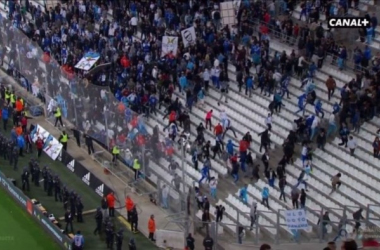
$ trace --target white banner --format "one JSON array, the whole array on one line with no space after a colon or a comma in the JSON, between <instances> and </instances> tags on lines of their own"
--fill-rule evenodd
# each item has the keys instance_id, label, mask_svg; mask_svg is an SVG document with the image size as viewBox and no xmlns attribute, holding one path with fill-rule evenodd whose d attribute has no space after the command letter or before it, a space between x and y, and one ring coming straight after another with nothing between
<instances>
[{"instance_id":1,"label":"white banner","mask_svg":"<svg viewBox=\"0 0 380 250\"><path fill-rule=\"evenodd\" d=\"M101 56L97 53L93 52L87 52L82 58L75 66L75 68L87 71L91 69L99 59L100 57Z\"/></svg>"},{"instance_id":2,"label":"white banner","mask_svg":"<svg viewBox=\"0 0 380 250\"><path fill-rule=\"evenodd\" d=\"M228 1L230 2L224 2L220 3L221 16L222 20L222 26L229 25L229 27L237 23L236 14L235 12L238 4L239 5L241 4L238 2L232 1Z\"/></svg>"},{"instance_id":3,"label":"white banner","mask_svg":"<svg viewBox=\"0 0 380 250\"><path fill-rule=\"evenodd\" d=\"M44 141L43 150L51 159L56 160L60 154L63 147L61 143L46 130L41 126L37 124L31 132L30 134L31 138L34 143L36 142L39 137Z\"/></svg>"},{"instance_id":4,"label":"white banner","mask_svg":"<svg viewBox=\"0 0 380 250\"><path fill-rule=\"evenodd\" d=\"M31 138L34 143L36 142L38 138L40 138L45 142L49 135L50 135L49 132L44 129L44 128L37 124L34 128L30 133Z\"/></svg>"},{"instance_id":5,"label":"white banner","mask_svg":"<svg viewBox=\"0 0 380 250\"><path fill-rule=\"evenodd\" d=\"M192 45L196 44L196 36L195 29L192 25L192 27L185 29L181 31L182 39L183 43L185 48Z\"/></svg>"},{"instance_id":6,"label":"white banner","mask_svg":"<svg viewBox=\"0 0 380 250\"><path fill-rule=\"evenodd\" d=\"M178 37L167 36L163 36L162 41L161 57L162 57L170 53L171 53L175 56L177 55L178 43Z\"/></svg>"},{"instance_id":7,"label":"white banner","mask_svg":"<svg viewBox=\"0 0 380 250\"><path fill-rule=\"evenodd\" d=\"M309 227L307 219L305 210L303 209L299 209L297 210L289 210L285 211L285 216L287 227L290 229L288 230L293 230L308 229Z\"/></svg>"},{"instance_id":8,"label":"white banner","mask_svg":"<svg viewBox=\"0 0 380 250\"><path fill-rule=\"evenodd\" d=\"M51 159L56 160L60 153L63 147L63 146L56 138L51 135L49 135L44 144L43 150Z\"/></svg>"}]
</instances>

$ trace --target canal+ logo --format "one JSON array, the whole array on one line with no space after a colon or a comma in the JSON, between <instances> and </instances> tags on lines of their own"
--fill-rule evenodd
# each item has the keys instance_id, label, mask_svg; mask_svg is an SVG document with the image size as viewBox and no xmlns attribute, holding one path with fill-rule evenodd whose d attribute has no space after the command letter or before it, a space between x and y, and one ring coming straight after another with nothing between
<instances>
[{"instance_id":1,"label":"canal+ logo","mask_svg":"<svg viewBox=\"0 0 380 250\"><path fill-rule=\"evenodd\" d=\"M328 27L331 28L351 28L349 27L356 28L366 28L371 27L371 22L369 18L363 17L330 17L332 18L328 18Z\"/></svg>"}]
</instances>

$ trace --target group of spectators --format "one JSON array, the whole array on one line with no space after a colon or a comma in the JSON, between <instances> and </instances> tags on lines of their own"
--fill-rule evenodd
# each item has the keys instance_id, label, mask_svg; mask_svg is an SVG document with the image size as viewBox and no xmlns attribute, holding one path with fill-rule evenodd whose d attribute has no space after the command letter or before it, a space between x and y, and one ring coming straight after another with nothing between
<instances>
[{"instance_id":1,"label":"group of spectators","mask_svg":"<svg viewBox=\"0 0 380 250\"><path fill-rule=\"evenodd\" d=\"M357 67L357 77L340 90L341 102L336 104L329 115L329 128L322 128L319 113L324 117L323 105L318 98L313 80L316 71L322 67L328 53L333 54L333 63L343 70L349 57L345 45L335 44L332 32L324 30L318 19L319 10L331 15L331 3L326 1L315 1L317 11L312 11L314 5L309 1L302 5L302 13L311 18L311 24L297 24L290 17L277 18L276 8L273 1L242 1L237 14L237 25L221 26L221 13L218 3L199 1L162 1L158 3L145 1L110 1L99 4L95 1L67 2L48 9L39 5L33 6L27 1L24 7L10 0L8 19L1 19L2 62L8 57L8 73L20 78L23 85L43 100L49 95L53 113L54 106L60 106L64 117L76 124L78 130L82 130L104 144L138 173L141 163L145 165L144 169L148 172L150 159L166 158L172 168L178 167L172 160L176 145L186 144L189 139L192 107L196 105L203 108L208 91L218 91L220 95L219 102L223 99L227 104L229 83L228 64L232 63L236 68L236 80L240 91L245 88L245 94L251 97L254 90L260 89L260 93L273 97L269 109L271 114L266 120L267 129L260 134L261 146L264 150L261 159L269 186L274 187L274 179L279 179L279 188L283 195L286 184L285 166L293 161L296 143L301 142L303 146L301 154L306 169L299 176L296 186L305 185L304 191L292 189L292 199L295 209L300 195L301 208L306 203L307 177L312 172L312 141L316 138L317 146L322 149L328 137L338 130L342 140L342 145L347 145L349 132L346 125L350 122L357 132L362 121L371 119L377 111L380 86L378 73L380 56L372 56L370 48L366 46L365 51L355 50L354 62ZM249 148L253 137L248 131L239 141L237 153L231 140L224 144L224 135L227 130L235 132L226 113L222 112L220 123L215 126L211 124L212 110L207 110L204 124L197 124L197 137L189 148L194 168L202 172L201 184L204 179L210 182L211 197L216 198L216 182L210 177L211 159L219 155L235 181L239 182L239 170L246 172L252 168L252 178L260 178L259 167L252 158ZM298 97L299 112L304 114L306 105L314 105L317 114L298 118L284 145L284 156L276 166L269 166L270 133L272 126L271 115L281 111L283 97L292 98L289 89L290 75L301 79L304 94ZM196 44L185 48L180 38L176 57L172 53L161 55L161 42L164 35L181 37L180 30L194 25L197 36ZM95 52L99 54L98 69L87 72L74 67L86 52ZM164 139L160 139L161 131L156 127L149 134L143 121L153 115L160 119L160 113L169 120ZM297 45L299 53L293 50L288 56L285 51L271 56L270 41L274 36L291 45ZM280 9L283 14L295 7L294 1L283 1ZM216 137L214 144L204 138L207 128L213 131ZM173 184L178 191L182 178L173 172ZM263 202L269 208L269 188L263 190ZM330 94L334 93L336 86L333 78L326 85ZM99 123L109 124L109 132L98 128ZM185 103L174 93L177 88L185 97ZM39 66L40 59L44 62L46 73ZM317 65L312 61L313 56L318 56ZM35 53L35 48L41 48L40 52ZM115 146L124 149L121 153ZM339 113L339 124L336 118Z\"/></svg>"}]
</instances>

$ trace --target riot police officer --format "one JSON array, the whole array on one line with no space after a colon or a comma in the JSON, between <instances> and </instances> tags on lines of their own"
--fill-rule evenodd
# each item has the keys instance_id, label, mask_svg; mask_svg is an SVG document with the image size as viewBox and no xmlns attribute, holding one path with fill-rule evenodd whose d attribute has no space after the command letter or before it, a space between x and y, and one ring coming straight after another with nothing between
<instances>
[{"instance_id":1,"label":"riot police officer","mask_svg":"<svg viewBox=\"0 0 380 250\"><path fill-rule=\"evenodd\" d=\"M23 171L22 178L22 190L25 191L25 187L27 191L30 191L29 180L29 172L27 168L25 167Z\"/></svg>"},{"instance_id":2,"label":"riot police officer","mask_svg":"<svg viewBox=\"0 0 380 250\"><path fill-rule=\"evenodd\" d=\"M30 173L32 178L31 181L34 182L34 167L36 164L35 160L33 159L32 158L29 162L29 171Z\"/></svg>"},{"instance_id":3,"label":"riot police officer","mask_svg":"<svg viewBox=\"0 0 380 250\"><path fill-rule=\"evenodd\" d=\"M55 176L54 181L53 179L54 191L55 201L58 201L58 198L60 202L62 202L61 187L61 185L60 180L58 176Z\"/></svg>"},{"instance_id":4,"label":"riot police officer","mask_svg":"<svg viewBox=\"0 0 380 250\"><path fill-rule=\"evenodd\" d=\"M19 155L19 150L17 146L14 146L12 150L10 155L9 160L11 167L13 164L13 169L16 170L17 170L18 159Z\"/></svg>"},{"instance_id":5,"label":"riot police officer","mask_svg":"<svg viewBox=\"0 0 380 250\"><path fill-rule=\"evenodd\" d=\"M122 250L123 238L123 231L125 230L121 229L120 229L116 235L116 249L118 250Z\"/></svg>"},{"instance_id":6,"label":"riot police officer","mask_svg":"<svg viewBox=\"0 0 380 250\"><path fill-rule=\"evenodd\" d=\"M81 223L85 222L83 220L83 211L84 207L82 203L81 199L78 195L76 202L77 218L77 222Z\"/></svg>"},{"instance_id":7,"label":"riot police officer","mask_svg":"<svg viewBox=\"0 0 380 250\"><path fill-rule=\"evenodd\" d=\"M42 170L43 186L45 192L47 192L48 184L48 167L46 166L44 166Z\"/></svg>"},{"instance_id":8,"label":"riot police officer","mask_svg":"<svg viewBox=\"0 0 380 250\"><path fill-rule=\"evenodd\" d=\"M34 168L34 174L33 172L34 178L33 177L35 185L36 186L38 187L39 186L40 174L41 171L37 163L36 165L35 163Z\"/></svg>"},{"instance_id":9,"label":"riot police officer","mask_svg":"<svg viewBox=\"0 0 380 250\"><path fill-rule=\"evenodd\" d=\"M100 233L102 232L102 228L103 214L101 208L98 207L95 215L96 225L97 225L95 230L94 231L95 236L98 232Z\"/></svg>"},{"instance_id":10,"label":"riot police officer","mask_svg":"<svg viewBox=\"0 0 380 250\"><path fill-rule=\"evenodd\" d=\"M67 210L68 206L69 196L69 192L66 186L64 184L62 191L63 205L65 210Z\"/></svg>"},{"instance_id":11,"label":"riot police officer","mask_svg":"<svg viewBox=\"0 0 380 250\"><path fill-rule=\"evenodd\" d=\"M48 182L47 187L48 185L48 190L47 194L48 196L52 196L53 187L54 185L53 181L53 177L52 177L51 173L48 173Z\"/></svg>"},{"instance_id":12,"label":"riot police officer","mask_svg":"<svg viewBox=\"0 0 380 250\"><path fill-rule=\"evenodd\" d=\"M109 222L106 227L106 240L107 248L112 249L113 249L114 239L114 231L112 223Z\"/></svg>"},{"instance_id":13,"label":"riot police officer","mask_svg":"<svg viewBox=\"0 0 380 250\"><path fill-rule=\"evenodd\" d=\"M70 206L70 210L72 215L75 216L76 214L76 203L77 195L75 191L71 191L69 198Z\"/></svg>"}]
</instances>

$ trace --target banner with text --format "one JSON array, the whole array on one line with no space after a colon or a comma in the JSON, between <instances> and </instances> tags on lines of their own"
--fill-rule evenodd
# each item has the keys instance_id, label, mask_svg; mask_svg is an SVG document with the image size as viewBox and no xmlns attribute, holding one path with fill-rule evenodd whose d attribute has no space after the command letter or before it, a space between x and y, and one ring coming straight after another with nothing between
<instances>
[{"instance_id":1,"label":"banner with text","mask_svg":"<svg viewBox=\"0 0 380 250\"><path fill-rule=\"evenodd\" d=\"M75 66L75 68L87 71L91 69L99 59L100 58L100 54L93 52L89 52L85 54L81 59Z\"/></svg>"},{"instance_id":2,"label":"banner with text","mask_svg":"<svg viewBox=\"0 0 380 250\"><path fill-rule=\"evenodd\" d=\"M61 151L61 153L57 158L57 160L62 162L68 169L78 177L87 185L96 192L99 196L103 197L104 195L108 195L112 190L98 178L93 174L86 169L82 164L72 157L65 151Z\"/></svg>"},{"instance_id":3,"label":"banner with text","mask_svg":"<svg viewBox=\"0 0 380 250\"><path fill-rule=\"evenodd\" d=\"M54 224L31 202L30 198L24 195L22 191L15 186L11 181L7 179L5 175L0 171L0 181L1 185L0 186L4 188L11 197L15 200L32 216L40 223L43 227L55 240L63 249L72 250L72 242L67 236L62 233L60 228L59 228Z\"/></svg>"},{"instance_id":4,"label":"banner with text","mask_svg":"<svg viewBox=\"0 0 380 250\"><path fill-rule=\"evenodd\" d=\"M174 57L175 56L177 55L178 43L178 37L167 36L163 36L162 41L161 57L163 57L171 53Z\"/></svg>"},{"instance_id":5,"label":"banner with text","mask_svg":"<svg viewBox=\"0 0 380 250\"><path fill-rule=\"evenodd\" d=\"M185 48L196 44L196 36L195 29L192 25L192 27L185 29L181 31L182 39L183 43Z\"/></svg>"}]
</instances>

